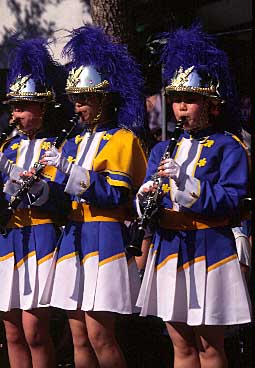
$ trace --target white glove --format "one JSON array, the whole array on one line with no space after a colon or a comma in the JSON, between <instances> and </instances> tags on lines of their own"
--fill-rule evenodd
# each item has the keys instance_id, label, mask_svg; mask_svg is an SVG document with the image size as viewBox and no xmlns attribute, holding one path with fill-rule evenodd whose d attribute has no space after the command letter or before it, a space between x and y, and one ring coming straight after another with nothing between
<instances>
[{"instance_id":1,"label":"white glove","mask_svg":"<svg viewBox=\"0 0 255 368\"><path fill-rule=\"evenodd\" d=\"M29 201L30 205L40 206L46 202L48 200L49 196L49 187L46 181L42 180L35 182L31 188L30 188L27 196ZM24 179L23 179L19 176L19 180L14 180L10 179L5 183L3 192L8 194L12 196L15 195L22 185L24 181Z\"/></svg>"},{"instance_id":2,"label":"white glove","mask_svg":"<svg viewBox=\"0 0 255 368\"><path fill-rule=\"evenodd\" d=\"M48 201L49 197L49 187L46 181L44 180L39 180L39 181L34 183L32 187L30 188L29 193L31 196L28 195L28 197L31 202L30 204L36 206L41 206ZM38 198L34 200L33 196L33 195Z\"/></svg>"},{"instance_id":3,"label":"white glove","mask_svg":"<svg viewBox=\"0 0 255 368\"><path fill-rule=\"evenodd\" d=\"M140 217L142 216L142 203L146 196L149 192L150 187L153 187L153 182L154 181L150 180L149 181L143 184L139 189L137 193L136 200L136 207L139 218Z\"/></svg>"},{"instance_id":4,"label":"white glove","mask_svg":"<svg viewBox=\"0 0 255 368\"><path fill-rule=\"evenodd\" d=\"M51 149L46 151L43 157L43 159L44 163L48 166L53 166L65 174L69 175L72 167L72 163L68 162L68 161L64 156L63 157L61 152L60 152L53 146Z\"/></svg>"},{"instance_id":5,"label":"white glove","mask_svg":"<svg viewBox=\"0 0 255 368\"><path fill-rule=\"evenodd\" d=\"M38 182L37 180L29 190L29 193L32 194L37 194L43 190L44 190L44 188L48 187L48 185L46 181L44 180L38 180Z\"/></svg>"},{"instance_id":6,"label":"white glove","mask_svg":"<svg viewBox=\"0 0 255 368\"><path fill-rule=\"evenodd\" d=\"M240 228L238 227L234 228L232 228L233 233L235 238L237 251L239 262L244 265L245 265L250 268L251 264L251 245L249 240L247 236L243 233L242 233Z\"/></svg>"},{"instance_id":7,"label":"white glove","mask_svg":"<svg viewBox=\"0 0 255 368\"><path fill-rule=\"evenodd\" d=\"M19 174L24 171L23 169L19 167L15 164L11 163L8 159L4 154L3 152L0 152L0 171L5 174L9 176L11 179L15 180L19 180L20 178Z\"/></svg>"},{"instance_id":8,"label":"white glove","mask_svg":"<svg viewBox=\"0 0 255 368\"><path fill-rule=\"evenodd\" d=\"M153 187L153 182L154 181L150 180L149 181L143 184L142 185L139 189L137 194L138 196L142 196L147 195L145 194L149 191L150 187Z\"/></svg>"},{"instance_id":9,"label":"white glove","mask_svg":"<svg viewBox=\"0 0 255 368\"><path fill-rule=\"evenodd\" d=\"M168 175L165 175L171 178L177 182L179 181L181 169L178 163L172 159L171 158L166 160L168 161L163 164L164 168L164 173Z\"/></svg>"}]
</instances>

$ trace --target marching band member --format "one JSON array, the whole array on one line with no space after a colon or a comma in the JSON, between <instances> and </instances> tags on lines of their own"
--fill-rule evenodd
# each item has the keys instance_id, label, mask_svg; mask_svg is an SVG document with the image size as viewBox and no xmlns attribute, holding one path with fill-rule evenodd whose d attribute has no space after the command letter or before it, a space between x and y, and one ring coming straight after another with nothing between
<instances>
[{"instance_id":1,"label":"marching band member","mask_svg":"<svg viewBox=\"0 0 255 368\"><path fill-rule=\"evenodd\" d=\"M81 124L84 128L84 132L66 143L61 154L55 149L46 152L44 159L46 164L54 166L67 176L65 191L73 197L73 205L69 220L60 243L50 303L53 306L67 310L73 338L75 367L126 367L125 360L115 338L115 313L128 314L133 313L133 307L139 288L139 277L133 258L128 263L124 248L126 244L127 232L124 222L130 219L130 205L134 191L141 185L146 169L146 159L139 140L132 130L141 128L143 124L144 108L143 96L141 91L143 83L139 69L124 46L104 34L100 28L87 25L73 31L70 40L64 48L65 55L69 56L71 68L67 82L66 91L81 117Z\"/></svg>"},{"instance_id":2,"label":"marching band member","mask_svg":"<svg viewBox=\"0 0 255 368\"><path fill-rule=\"evenodd\" d=\"M164 194L161 203L163 207L152 243L137 304L141 309L141 316L152 315L160 316L165 322L174 347L174 368L215 367L219 368L228 367L224 350L224 325L248 323L251 319L249 297L241 273L233 234L231 228L231 216L237 213L241 199L247 195L248 169L246 152L237 136L225 131L226 126L235 128L234 115L232 120L220 120L224 107L229 114L235 107L231 78L225 53L217 48L211 38L202 31L200 25L194 25L189 29L179 29L170 35L163 52L165 90L171 103L176 120L183 120L184 133L180 137L172 157L160 161L168 142L160 142L152 150L144 183L138 193L142 206L144 194L155 190L151 177L155 172L164 179L162 190Z\"/></svg>"},{"instance_id":3,"label":"marching band member","mask_svg":"<svg viewBox=\"0 0 255 368\"><path fill-rule=\"evenodd\" d=\"M47 168L44 173L43 179L36 183L28 195L26 200L15 210L7 225L6 232L0 235L0 272L1 276L0 303L6 334L9 357L11 367L26 368L34 367L38 368L55 367L55 360L49 332L49 309L40 303L41 295L49 272L54 249L57 242L56 227L53 222L57 219L56 214L60 209L55 207L57 199L52 196L50 201L51 205L45 208L39 206L49 198L50 181L55 179L57 171ZM63 68L57 65L50 56L45 40L40 39L17 40L17 45L10 56L9 89L6 102L11 105L13 118L17 123L17 134L5 141L1 148L2 153L0 157L1 181L4 185L4 189L1 193L1 203L8 203L11 195L15 196L21 184L21 174L31 168L42 156L54 140L53 134L57 133L64 120L58 122L58 127L54 129L57 117L55 110L55 95L61 92L66 73ZM65 202L65 196L61 196L59 204ZM5 216L5 211L0 217L1 222L1 216Z\"/></svg>"}]
</instances>

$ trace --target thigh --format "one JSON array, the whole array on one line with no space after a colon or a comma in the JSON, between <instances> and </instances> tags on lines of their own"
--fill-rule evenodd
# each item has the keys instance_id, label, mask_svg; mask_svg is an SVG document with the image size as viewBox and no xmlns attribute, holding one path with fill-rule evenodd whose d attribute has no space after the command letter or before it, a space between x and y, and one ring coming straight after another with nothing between
<instances>
[{"instance_id":1,"label":"thigh","mask_svg":"<svg viewBox=\"0 0 255 368\"><path fill-rule=\"evenodd\" d=\"M108 312L86 312L85 317L86 315L86 323L90 339L97 339L99 338L104 340L113 338L115 335L115 320L116 318L114 313Z\"/></svg>"},{"instance_id":2,"label":"thigh","mask_svg":"<svg viewBox=\"0 0 255 368\"><path fill-rule=\"evenodd\" d=\"M25 311L22 311L22 321L25 334L29 342L30 340L31 339L40 338L49 334L49 328L50 310L47 308L36 308L38 309L33 309Z\"/></svg>"},{"instance_id":3,"label":"thigh","mask_svg":"<svg viewBox=\"0 0 255 368\"><path fill-rule=\"evenodd\" d=\"M224 350L224 330L225 330L224 326L198 326L194 328L195 335L196 337L197 345L200 351L205 351L209 348L211 347L216 350Z\"/></svg>"},{"instance_id":4,"label":"thigh","mask_svg":"<svg viewBox=\"0 0 255 368\"><path fill-rule=\"evenodd\" d=\"M72 335L72 336L74 343L84 342L84 340L88 340L88 336L86 323L85 316L85 312L80 310L75 310L77 311L66 311Z\"/></svg>"},{"instance_id":5,"label":"thigh","mask_svg":"<svg viewBox=\"0 0 255 368\"><path fill-rule=\"evenodd\" d=\"M180 323L173 323L167 322L166 325L168 332L174 346L175 347L179 348L183 348L187 346L196 346L196 342L195 335L193 329L193 327L186 325L188 324Z\"/></svg>"},{"instance_id":6,"label":"thigh","mask_svg":"<svg viewBox=\"0 0 255 368\"><path fill-rule=\"evenodd\" d=\"M4 323L6 334L7 341L13 341L21 339L19 338L24 338L24 334L22 322L22 311L20 310L11 310L13 311L3 313L2 318Z\"/></svg>"}]
</instances>

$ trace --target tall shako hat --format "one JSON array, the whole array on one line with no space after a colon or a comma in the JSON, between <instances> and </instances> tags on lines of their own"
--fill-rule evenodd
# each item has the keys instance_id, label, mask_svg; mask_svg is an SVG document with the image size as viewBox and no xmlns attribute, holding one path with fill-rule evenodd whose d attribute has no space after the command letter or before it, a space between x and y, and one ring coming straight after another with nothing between
<instances>
[{"instance_id":1,"label":"tall shako hat","mask_svg":"<svg viewBox=\"0 0 255 368\"><path fill-rule=\"evenodd\" d=\"M143 80L140 70L136 62L128 53L126 46L119 43L111 37L105 34L101 28L89 25L85 25L71 32L71 38L64 48L63 53L70 61L70 70L66 88L66 93L72 95L86 93L113 93L118 95L119 103L117 121L119 125L123 125L129 128L137 128L142 127L144 119Z\"/></svg>"},{"instance_id":2,"label":"tall shako hat","mask_svg":"<svg viewBox=\"0 0 255 368\"><path fill-rule=\"evenodd\" d=\"M9 58L10 62L9 72L7 85L8 89L7 98L7 103L28 101L37 102L42 102L46 103L55 102L55 96L64 91L63 86L63 77L66 78L66 73L64 67L55 62L52 58L47 47L47 41L39 37L38 39L22 40L15 39L16 47L11 53Z\"/></svg>"},{"instance_id":3,"label":"tall shako hat","mask_svg":"<svg viewBox=\"0 0 255 368\"><path fill-rule=\"evenodd\" d=\"M233 93L232 88L232 78L229 69L227 56L225 52L217 48L212 37L203 32L200 24L196 23L188 29L180 28L173 32L168 34L168 41L164 48L162 55L162 61L164 66L163 73L163 79L166 87L165 88L167 94L179 92L193 92L223 101L230 99Z\"/></svg>"}]
</instances>

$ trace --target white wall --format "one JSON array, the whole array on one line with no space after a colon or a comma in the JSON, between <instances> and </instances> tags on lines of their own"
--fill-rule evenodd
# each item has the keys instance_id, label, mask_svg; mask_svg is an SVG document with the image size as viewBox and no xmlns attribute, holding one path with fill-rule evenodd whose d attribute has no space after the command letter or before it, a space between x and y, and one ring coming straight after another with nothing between
<instances>
[{"instance_id":1,"label":"white wall","mask_svg":"<svg viewBox=\"0 0 255 368\"><path fill-rule=\"evenodd\" d=\"M60 54L62 49L67 40L65 37L68 33L67 30L71 30L80 26L84 23L91 23L91 18L84 4L78 0L62 0L60 4L56 6L52 5L47 5L46 11L43 15L42 19L40 19L40 22L47 20L47 22L51 21L55 23L54 30L55 28L55 36L58 41L51 46L55 58L61 62L65 62L61 59ZM15 23L15 19L8 6L8 0L0 0L0 45L3 38L4 30L4 26L8 28L14 28ZM30 0L17 0L20 5L21 3L21 15L24 19L24 7L27 5L29 8ZM0 59L1 57L1 49L0 51ZM1 63L2 65L2 58Z\"/></svg>"}]
</instances>

